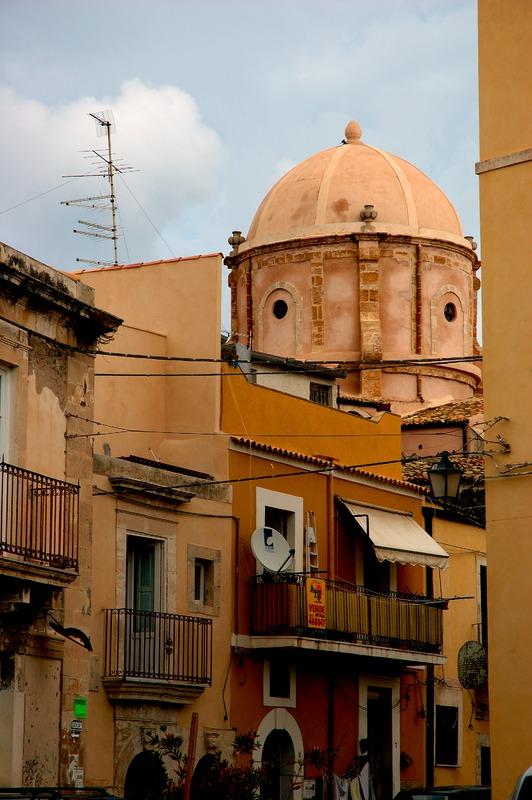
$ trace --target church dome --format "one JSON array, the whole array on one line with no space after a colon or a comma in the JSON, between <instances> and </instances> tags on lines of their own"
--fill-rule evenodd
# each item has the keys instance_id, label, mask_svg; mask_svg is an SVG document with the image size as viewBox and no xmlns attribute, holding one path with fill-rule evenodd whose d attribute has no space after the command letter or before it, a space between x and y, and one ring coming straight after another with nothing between
<instances>
[{"instance_id":1,"label":"church dome","mask_svg":"<svg viewBox=\"0 0 532 800\"><path fill-rule=\"evenodd\" d=\"M240 252L258 246L286 241L358 233L367 231L444 240L467 246L456 211L441 189L422 172L405 160L362 142L360 126L354 120L346 126L344 144L318 152L293 168L278 181L263 199L252 222L246 242L240 248ZM361 212L365 212L365 219L361 219Z\"/></svg>"}]
</instances>

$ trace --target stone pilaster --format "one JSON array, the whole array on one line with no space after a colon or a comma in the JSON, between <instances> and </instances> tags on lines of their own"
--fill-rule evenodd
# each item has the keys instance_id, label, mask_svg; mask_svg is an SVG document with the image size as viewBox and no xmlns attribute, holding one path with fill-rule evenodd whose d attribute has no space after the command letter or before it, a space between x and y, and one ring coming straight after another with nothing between
<instances>
[{"instance_id":1,"label":"stone pilaster","mask_svg":"<svg viewBox=\"0 0 532 800\"><path fill-rule=\"evenodd\" d=\"M362 361L377 362L382 359L382 336L380 316L379 277L379 243L377 238L359 239L359 300L361 355ZM382 395L382 369L363 369L361 373L361 396L370 399L379 399Z\"/></svg>"},{"instance_id":2,"label":"stone pilaster","mask_svg":"<svg viewBox=\"0 0 532 800\"><path fill-rule=\"evenodd\" d=\"M322 350L324 345L324 320L323 297L323 261L321 253L316 253L311 262L311 298L312 320L311 338L313 351Z\"/></svg>"}]
</instances>

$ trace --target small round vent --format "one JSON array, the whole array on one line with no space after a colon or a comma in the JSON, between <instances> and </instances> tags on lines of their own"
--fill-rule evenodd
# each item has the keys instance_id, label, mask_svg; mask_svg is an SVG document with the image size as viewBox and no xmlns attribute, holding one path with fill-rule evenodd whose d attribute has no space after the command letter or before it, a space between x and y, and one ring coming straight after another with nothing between
<instances>
[{"instance_id":1,"label":"small round vent","mask_svg":"<svg viewBox=\"0 0 532 800\"><path fill-rule=\"evenodd\" d=\"M460 649L458 655L458 675L459 681L462 687L468 689L476 689L481 687L485 684L488 675L486 650L481 644L476 641L467 641Z\"/></svg>"}]
</instances>

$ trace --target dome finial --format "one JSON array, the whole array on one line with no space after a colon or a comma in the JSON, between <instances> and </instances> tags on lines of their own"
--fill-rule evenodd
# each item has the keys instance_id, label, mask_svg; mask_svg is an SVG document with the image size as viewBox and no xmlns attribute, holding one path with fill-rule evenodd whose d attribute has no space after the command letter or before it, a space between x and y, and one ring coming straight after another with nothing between
<instances>
[{"instance_id":1,"label":"dome finial","mask_svg":"<svg viewBox=\"0 0 532 800\"><path fill-rule=\"evenodd\" d=\"M360 126L358 122L352 119L347 125L345 129L345 140L347 144L357 144L361 142L362 131Z\"/></svg>"}]
</instances>

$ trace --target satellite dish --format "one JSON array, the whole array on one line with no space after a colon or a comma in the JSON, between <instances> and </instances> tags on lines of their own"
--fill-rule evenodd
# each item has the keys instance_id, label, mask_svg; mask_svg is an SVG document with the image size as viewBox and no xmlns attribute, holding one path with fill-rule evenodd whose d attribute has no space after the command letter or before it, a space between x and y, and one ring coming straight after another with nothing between
<instances>
[{"instance_id":1,"label":"satellite dish","mask_svg":"<svg viewBox=\"0 0 532 800\"><path fill-rule=\"evenodd\" d=\"M278 572L287 571L289 562L295 551L289 548L288 543L281 533L274 529L269 527L264 527L255 529L251 537L251 547L254 555L258 562L269 572Z\"/></svg>"},{"instance_id":2,"label":"satellite dish","mask_svg":"<svg viewBox=\"0 0 532 800\"><path fill-rule=\"evenodd\" d=\"M478 689L484 685L488 676L486 649L478 642L473 640L465 643L460 649L458 655L458 675L459 681L462 687L468 689Z\"/></svg>"}]
</instances>

